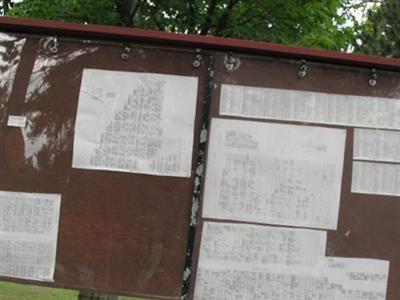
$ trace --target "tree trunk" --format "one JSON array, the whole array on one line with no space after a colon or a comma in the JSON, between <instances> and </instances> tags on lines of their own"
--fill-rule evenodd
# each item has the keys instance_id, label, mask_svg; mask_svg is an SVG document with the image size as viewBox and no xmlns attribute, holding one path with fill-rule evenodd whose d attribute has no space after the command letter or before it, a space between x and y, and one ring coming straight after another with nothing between
<instances>
[{"instance_id":1,"label":"tree trunk","mask_svg":"<svg viewBox=\"0 0 400 300\"><path fill-rule=\"evenodd\" d=\"M11 0L3 0L2 3L2 10L4 15L7 14L8 10L9 11L11 4Z\"/></svg>"},{"instance_id":2,"label":"tree trunk","mask_svg":"<svg viewBox=\"0 0 400 300\"><path fill-rule=\"evenodd\" d=\"M123 26L131 27L133 25L135 16L136 13L139 8L140 2L140 0L120 0L118 1L117 2L117 10L120 15L122 20Z\"/></svg>"}]
</instances>

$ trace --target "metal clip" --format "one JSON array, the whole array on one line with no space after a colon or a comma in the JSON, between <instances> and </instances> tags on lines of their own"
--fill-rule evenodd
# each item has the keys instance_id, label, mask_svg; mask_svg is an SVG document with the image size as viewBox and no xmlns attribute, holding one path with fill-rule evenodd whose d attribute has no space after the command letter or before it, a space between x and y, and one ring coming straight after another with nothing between
<instances>
[{"instance_id":1,"label":"metal clip","mask_svg":"<svg viewBox=\"0 0 400 300\"><path fill-rule=\"evenodd\" d=\"M228 71L232 72L233 71L239 66L239 59L231 52L230 52L226 55L225 60L225 65Z\"/></svg>"},{"instance_id":2,"label":"metal clip","mask_svg":"<svg viewBox=\"0 0 400 300\"><path fill-rule=\"evenodd\" d=\"M304 78L307 74L308 67L307 64L306 60L303 59L301 62L301 63L298 70L298 76L302 78Z\"/></svg>"},{"instance_id":3,"label":"metal clip","mask_svg":"<svg viewBox=\"0 0 400 300\"><path fill-rule=\"evenodd\" d=\"M374 67L371 71L371 74L369 80L369 85L372 86L376 86L377 82L378 74L377 76L376 70Z\"/></svg>"},{"instance_id":4,"label":"metal clip","mask_svg":"<svg viewBox=\"0 0 400 300\"><path fill-rule=\"evenodd\" d=\"M132 49L128 44L124 44L123 47L121 55L121 59L124 60L128 60L130 57L132 50Z\"/></svg>"},{"instance_id":5,"label":"metal clip","mask_svg":"<svg viewBox=\"0 0 400 300\"><path fill-rule=\"evenodd\" d=\"M59 51L60 46L60 42L58 37L55 37L51 38L51 39L48 44L48 48L52 54L57 54Z\"/></svg>"},{"instance_id":6,"label":"metal clip","mask_svg":"<svg viewBox=\"0 0 400 300\"><path fill-rule=\"evenodd\" d=\"M195 54L192 65L195 68L197 68L201 66L202 58L203 60L203 55L201 53L202 50L198 48L196 49L195 50Z\"/></svg>"}]
</instances>

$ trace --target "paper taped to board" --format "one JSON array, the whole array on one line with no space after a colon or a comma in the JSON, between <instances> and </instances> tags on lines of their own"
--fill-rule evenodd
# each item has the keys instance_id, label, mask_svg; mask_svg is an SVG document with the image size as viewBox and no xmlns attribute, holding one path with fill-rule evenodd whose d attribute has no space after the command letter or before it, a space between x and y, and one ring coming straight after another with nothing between
<instances>
[{"instance_id":1,"label":"paper taped to board","mask_svg":"<svg viewBox=\"0 0 400 300\"><path fill-rule=\"evenodd\" d=\"M24 193L18 192L0 191L0 275L10 277L42 281L53 281L56 257L58 231L61 199L61 195L57 194Z\"/></svg>"},{"instance_id":2,"label":"paper taped to board","mask_svg":"<svg viewBox=\"0 0 400 300\"><path fill-rule=\"evenodd\" d=\"M372 299L377 300L385 300L389 273L389 261L384 260L359 258L326 257L324 264L321 268L321 277L326 278L330 285L330 292L333 293L333 299L342 300L340 299L351 300L355 299L366 300ZM320 298L323 299L331 299L329 298Z\"/></svg>"},{"instance_id":3,"label":"paper taped to board","mask_svg":"<svg viewBox=\"0 0 400 300\"><path fill-rule=\"evenodd\" d=\"M27 118L25 116L21 116L9 115L8 117L7 126L12 127L18 127L22 128L26 127Z\"/></svg>"},{"instance_id":4,"label":"paper taped to board","mask_svg":"<svg viewBox=\"0 0 400 300\"><path fill-rule=\"evenodd\" d=\"M395 196L400 196L400 164L394 164L373 162L353 161L352 179L351 190L354 193L373 194Z\"/></svg>"},{"instance_id":5,"label":"paper taped to board","mask_svg":"<svg viewBox=\"0 0 400 300\"><path fill-rule=\"evenodd\" d=\"M379 161L396 162L400 162L400 131L379 130L354 128L354 137L353 158L357 160L372 160Z\"/></svg>"},{"instance_id":6,"label":"paper taped to board","mask_svg":"<svg viewBox=\"0 0 400 300\"><path fill-rule=\"evenodd\" d=\"M389 262L382 260L350 258L325 257L321 247L326 241L326 233L321 231L237 224L205 222L200 249L200 256L197 272L194 296L194 300L203 300L216 299L222 300L241 299L258 299L281 300L296 299L319 300L323 299L338 300L384 300L387 286Z\"/></svg>"},{"instance_id":7,"label":"paper taped to board","mask_svg":"<svg viewBox=\"0 0 400 300\"><path fill-rule=\"evenodd\" d=\"M326 243L326 232L315 230L274 227L255 225L225 223L205 222L203 229L195 288L194 299L198 300L213 299L297 299L289 297L285 298L281 293L290 291L290 285L297 278L291 274L319 272L315 268L320 262L324 256ZM284 285L288 285L285 289Z\"/></svg>"},{"instance_id":8,"label":"paper taped to board","mask_svg":"<svg viewBox=\"0 0 400 300\"><path fill-rule=\"evenodd\" d=\"M296 299L319 300L323 299L336 300L386 300L388 273L378 272L372 268L358 268L359 263L354 258L352 262L348 262L349 266L344 269L333 272L331 267L327 266L314 269L310 268L299 272L297 268L287 272L281 272L277 270L258 270L246 268L241 269L215 266L199 267L197 273L194 300L203 300L216 299L220 300L243 299L257 299L280 300ZM367 265L374 260L362 259L362 263ZM388 266L388 261L380 261L383 266Z\"/></svg>"},{"instance_id":9,"label":"paper taped to board","mask_svg":"<svg viewBox=\"0 0 400 300\"><path fill-rule=\"evenodd\" d=\"M298 266L307 267L313 267L318 264L325 254L327 235L325 231L293 228L277 227L254 225L226 223L204 222L199 259L199 266L217 265L229 268L232 264L240 266L246 265L261 269L273 266L288 267L294 267Z\"/></svg>"},{"instance_id":10,"label":"paper taped to board","mask_svg":"<svg viewBox=\"0 0 400 300\"><path fill-rule=\"evenodd\" d=\"M191 169L194 127L197 93L197 77L125 72L85 69L83 73L75 130L73 158L73 167L87 169L106 170L181 177L191 177Z\"/></svg>"},{"instance_id":11,"label":"paper taped to board","mask_svg":"<svg viewBox=\"0 0 400 300\"><path fill-rule=\"evenodd\" d=\"M400 103L397 99L333 94L305 91L232 85L223 84L221 89L220 110L220 115L227 115L271 119L297 121L313 123L330 124L363 127L368 127L388 129L400 129Z\"/></svg>"},{"instance_id":12,"label":"paper taped to board","mask_svg":"<svg viewBox=\"0 0 400 300\"><path fill-rule=\"evenodd\" d=\"M295 226L336 229L340 199L346 131L341 129L290 125L222 119L212 119L204 196L203 217Z\"/></svg>"}]
</instances>

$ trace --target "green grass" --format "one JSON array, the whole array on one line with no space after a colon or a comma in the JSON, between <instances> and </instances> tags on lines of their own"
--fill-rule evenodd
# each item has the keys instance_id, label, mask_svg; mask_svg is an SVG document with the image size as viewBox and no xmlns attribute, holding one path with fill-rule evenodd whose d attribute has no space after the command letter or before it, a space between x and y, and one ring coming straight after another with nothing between
<instances>
[{"instance_id":1,"label":"green grass","mask_svg":"<svg viewBox=\"0 0 400 300\"><path fill-rule=\"evenodd\" d=\"M77 300L79 292L77 291L61 289L49 288L23 284L19 284L4 282L0 281L0 300ZM124 296L120 296L117 300L146 300L139 298L133 298Z\"/></svg>"},{"instance_id":2,"label":"green grass","mask_svg":"<svg viewBox=\"0 0 400 300\"><path fill-rule=\"evenodd\" d=\"M0 281L0 300L76 300L78 296L78 292L76 291L60 289L48 288L22 284L8 283Z\"/></svg>"}]
</instances>

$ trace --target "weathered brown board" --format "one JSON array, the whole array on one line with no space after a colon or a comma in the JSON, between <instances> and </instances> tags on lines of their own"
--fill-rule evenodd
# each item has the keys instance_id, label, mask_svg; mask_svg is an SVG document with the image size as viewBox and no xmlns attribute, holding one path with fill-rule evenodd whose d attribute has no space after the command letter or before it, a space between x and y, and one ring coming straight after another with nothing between
<instances>
[{"instance_id":1,"label":"weathered brown board","mask_svg":"<svg viewBox=\"0 0 400 300\"><path fill-rule=\"evenodd\" d=\"M92 35L98 37L104 28L95 29L49 23L28 27L23 21L14 31L23 32L27 38L10 97L4 93L0 94L0 190L59 193L63 195L62 201L55 281L54 286L127 294L176 299L180 298L191 210L194 175L203 110L211 103L211 112L207 117L223 117L218 114L220 90L223 83L297 90L315 91L348 95L378 96L400 99L400 78L399 73L379 70L377 85L373 87L368 84L371 69L359 67L376 65L395 70L399 69L397 61L320 52L283 48L226 40L226 52L234 50L241 63L233 72L226 69L226 53L221 52L224 40L209 38L186 40L173 39L169 36L149 34L148 39L152 44L141 44L140 39L146 41L145 32L132 32L133 50L128 61L121 60L122 43L129 39L130 33L109 30L103 37L108 39L115 34L114 43L86 41ZM113 172L71 169L73 137L80 83L83 68L198 76L199 82L192 178L177 178ZM398 197L356 194L351 193L353 127L323 125L330 127L347 128L347 136L338 229L328 232L327 255L384 259L390 261L390 273L387 295L388 300L400 299L400 258L398 254L400 250L400 202ZM59 64L51 68L45 76L44 88L27 99L26 95L34 63L38 55L53 60L54 56L45 45L46 37L28 34L42 32L51 27L53 34L59 27L65 35L60 37ZM31 134L24 140L21 129L6 127L8 114L27 115L32 125ZM212 96L209 100L206 94L208 60L209 54L216 55ZM297 75L300 60L289 60L287 56L298 57L336 63L308 62L308 73L303 79ZM195 53L195 46L210 49L204 55L200 68L194 68L192 64ZM202 225L204 221L200 216L198 224L193 261L197 260ZM27 157L26 153L32 153L31 141L36 143L42 138L49 139L49 143L38 145L39 149ZM7 20L2 23L6 31L13 32L11 24L20 22ZM78 49L80 54L68 62L62 60ZM11 63L13 46L5 45L9 51ZM195 263L191 287L193 291L196 267ZM72 32L76 39L65 39ZM299 123L313 126L317 124ZM80 29L83 35L78 38ZM281 122L296 124L300 122Z\"/></svg>"},{"instance_id":2,"label":"weathered brown board","mask_svg":"<svg viewBox=\"0 0 400 300\"><path fill-rule=\"evenodd\" d=\"M226 67L226 54L219 54L216 59L214 89L211 105L211 117L269 122L338 128L347 128L347 135L338 224L337 230L328 230L327 256L382 259L390 261L389 278L387 292L387 300L393 300L400 299L400 258L398 254L400 249L400 235L398 231L400 224L400 197L392 196L372 195L351 193L352 168L353 156L353 127L309 123L224 116L219 114L219 108L221 84L235 84L249 86L311 91L348 95L375 96L392 98L400 100L400 74L393 72L379 72L376 86L369 86L371 70L334 65L308 62L308 68L307 75L303 78L298 76L300 61L262 57L258 57L236 54L240 62L234 71L228 71ZM199 218L195 246L197 258L200 245L201 233L204 222L210 219ZM193 292L195 275L192 279L192 294Z\"/></svg>"},{"instance_id":3,"label":"weathered brown board","mask_svg":"<svg viewBox=\"0 0 400 300\"><path fill-rule=\"evenodd\" d=\"M23 129L6 127L7 118L2 119L0 141L0 189L9 191L61 193L62 199L55 278L55 285L63 287L179 299L184 268L191 206L193 178L180 178L102 171L71 169L74 129L82 70L86 68L199 76L199 86L193 164L196 162L196 152L200 126L205 68L192 68L193 53L189 52L137 46L127 61L121 59L122 45L95 43L85 44L80 41L61 41L60 52L54 55L45 46L49 39L37 37L28 37L22 55L12 93L8 101L3 93L1 100L5 105L0 113L27 116L30 125L24 140L22 133ZM45 70L38 89L25 98L33 65L37 57L59 61L56 65Z\"/></svg>"}]
</instances>

